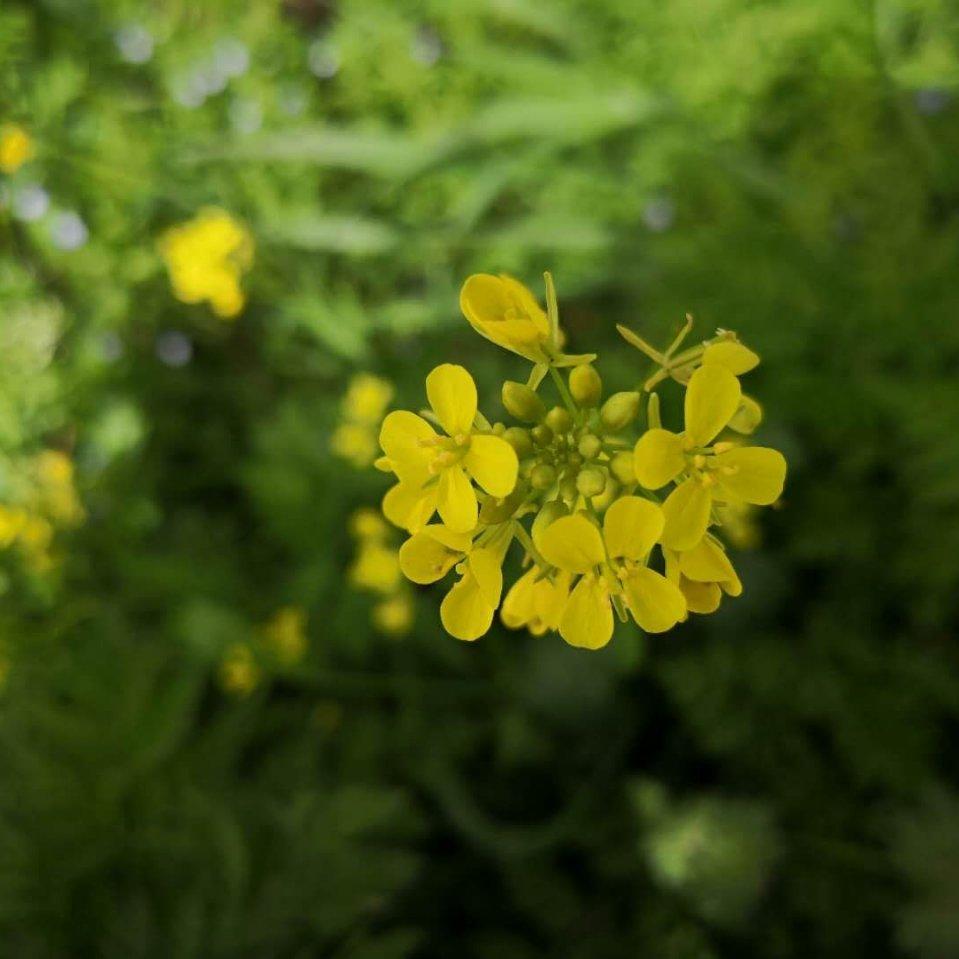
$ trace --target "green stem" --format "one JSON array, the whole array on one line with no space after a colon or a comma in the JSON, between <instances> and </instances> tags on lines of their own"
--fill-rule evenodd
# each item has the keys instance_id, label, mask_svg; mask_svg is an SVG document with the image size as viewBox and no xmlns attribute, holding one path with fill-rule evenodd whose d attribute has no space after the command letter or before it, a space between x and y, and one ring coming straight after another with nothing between
<instances>
[{"instance_id":1,"label":"green stem","mask_svg":"<svg viewBox=\"0 0 959 959\"><path fill-rule=\"evenodd\" d=\"M575 404L561 375L555 367L550 366L549 370L558 391L565 405L572 416L574 421L578 423L580 418L578 409Z\"/></svg>"}]
</instances>

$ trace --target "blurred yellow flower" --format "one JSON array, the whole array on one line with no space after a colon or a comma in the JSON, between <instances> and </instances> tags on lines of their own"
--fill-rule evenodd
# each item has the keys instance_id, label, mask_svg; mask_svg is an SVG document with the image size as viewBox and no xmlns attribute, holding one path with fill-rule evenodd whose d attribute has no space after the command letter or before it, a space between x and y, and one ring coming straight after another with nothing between
<instances>
[{"instance_id":1,"label":"blurred yellow flower","mask_svg":"<svg viewBox=\"0 0 959 959\"><path fill-rule=\"evenodd\" d=\"M387 381L368 373L360 373L353 377L341 402L341 421L334 431L331 440L331 448L336 455L350 462L358 469L368 467L375 459L377 448L377 431L384 414L393 396L393 386Z\"/></svg>"},{"instance_id":2,"label":"blurred yellow flower","mask_svg":"<svg viewBox=\"0 0 959 959\"><path fill-rule=\"evenodd\" d=\"M17 124L8 123L0 126L0 171L6 174L11 174L15 172L34 155L34 149L32 140L24 128Z\"/></svg>"},{"instance_id":3,"label":"blurred yellow flower","mask_svg":"<svg viewBox=\"0 0 959 959\"><path fill-rule=\"evenodd\" d=\"M244 643L235 643L227 649L220 664L219 675L221 685L226 691L239 696L246 696L255 689L261 679L261 671L249 646Z\"/></svg>"},{"instance_id":4,"label":"blurred yellow flower","mask_svg":"<svg viewBox=\"0 0 959 959\"><path fill-rule=\"evenodd\" d=\"M204 208L191 220L168 230L161 239L159 249L167 267L175 296L184 303L208 302L216 315L226 320L235 318L243 309L245 298L240 285L241 276L252 266L254 246L251 233L227 212L217 208Z\"/></svg>"},{"instance_id":5,"label":"blurred yellow flower","mask_svg":"<svg viewBox=\"0 0 959 959\"><path fill-rule=\"evenodd\" d=\"M307 647L306 626L306 612L301 608L292 606L280 608L263 628L263 638L267 647L279 662L284 665L293 665L302 659Z\"/></svg>"},{"instance_id":6,"label":"blurred yellow flower","mask_svg":"<svg viewBox=\"0 0 959 959\"><path fill-rule=\"evenodd\" d=\"M372 615L374 626L381 632L389 636L401 636L407 634L411 629L414 617L414 609L413 602L408 593L404 591L382 601L375 606Z\"/></svg>"}]
</instances>

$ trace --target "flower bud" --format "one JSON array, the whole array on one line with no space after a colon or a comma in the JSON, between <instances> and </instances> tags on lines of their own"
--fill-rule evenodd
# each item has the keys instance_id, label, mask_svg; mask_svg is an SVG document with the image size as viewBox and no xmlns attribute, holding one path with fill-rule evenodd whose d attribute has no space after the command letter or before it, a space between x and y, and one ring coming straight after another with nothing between
<instances>
[{"instance_id":1,"label":"flower bud","mask_svg":"<svg viewBox=\"0 0 959 959\"><path fill-rule=\"evenodd\" d=\"M567 432L572 426L573 422L570 414L565 408L558 406L554 406L546 415L545 423L557 434L562 434Z\"/></svg>"},{"instance_id":2,"label":"flower bud","mask_svg":"<svg viewBox=\"0 0 959 959\"><path fill-rule=\"evenodd\" d=\"M572 452L566 458L566 462L569 467L575 470L577 470L583 466L583 457L577 452Z\"/></svg>"},{"instance_id":3,"label":"flower bud","mask_svg":"<svg viewBox=\"0 0 959 959\"><path fill-rule=\"evenodd\" d=\"M573 367L569 374L569 389L574 400L580 405L586 407L593 407L599 404L602 392L602 381L600 375L591 364L586 364Z\"/></svg>"},{"instance_id":4,"label":"flower bud","mask_svg":"<svg viewBox=\"0 0 959 959\"><path fill-rule=\"evenodd\" d=\"M598 437L591 433L587 433L581 437L578 446L578 450L580 454L586 461L595 458L600 452L602 448L602 442Z\"/></svg>"},{"instance_id":5,"label":"flower bud","mask_svg":"<svg viewBox=\"0 0 959 959\"><path fill-rule=\"evenodd\" d=\"M534 543L537 543L538 538L546 528L558 519L569 514L569 510L565 503L560 500L553 500L544 504L534 519L532 524L531 533Z\"/></svg>"},{"instance_id":6,"label":"flower bud","mask_svg":"<svg viewBox=\"0 0 959 959\"><path fill-rule=\"evenodd\" d=\"M621 451L614 456L610 464L610 468L612 473L621 484L628 485L637 483L634 467L634 454L629 451Z\"/></svg>"},{"instance_id":7,"label":"flower bud","mask_svg":"<svg viewBox=\"0 0 959 959\"><path fill-rule=\"evenodd\" d=\"M567 476L560 482L560 492L563 499L572 504L577 498L578 494L577 482L575 476Z\"/></svg>"},{"instance_id":8,"label":"flower bud","mask_svg":"<svg viewBox=\"0 0 959 959\"><path fill-rule=\"evenodd\" d=\"M503 434L503 437L513 448L519 459L523 459L531 454L533 448L532 439L528 430L521 427L509 427Z\"/></svg>"},{"instance_id":9,"label":"flower bud","mask_svg":"<svg viewBox=\"0 0 959 959\"><path fill-rule=\"evenodd\" d=\"M502 393L502 402L507 411L518 420L529 423L538 423L546 414L545 406L539 396L528 385L512 381L507 381L503 384Z\"/></svg>"},{"instance_id":10,"label":"flower bud","mask_svg":"<svg viewBox=\"0 0 959 959\"><path fill-rule=\"evenodd\" d=\"M532 470L530 476L530 482L533 488L537 490L544 491L550 489L554 484L556 480L556 471L552 466L542 463L538 463Z\"/></svg>"},{"instance_id":11,"label":"flower bud","mask_svg":"<svg viewBox=\"0 0 959 959\"><path fill-rule=\"evenodd\" d=\"M630 424L635 418L639 410L640 396L637 392L628 391L615 393L604 403L600 413L601 421L606 428L615 431L621 430Z\"/></svg>"},{"instance_id":12,"label":"flower bud","mask_svg":"<svg viewBox=\"0 0 959 959\"><path fill-rule=\"evenodd\" d=\"M594 468L589 468L580 472L576 480L576 485L578 492L587 497L591 497L601 494L605 488L606 484L606 474L602 470Z\"/></svg>"},{"instance_id":13,"label":"flower bud","mask_svg":"<svg viewBox=\"0 0 959 959\"><path fill-rule=\"evenodd\" d=\"M532 437L534 442L537 446L547 446L552 442L554 435L551 429L546 424L539 424L531 430Z\"/></svg>"}]
</instances>

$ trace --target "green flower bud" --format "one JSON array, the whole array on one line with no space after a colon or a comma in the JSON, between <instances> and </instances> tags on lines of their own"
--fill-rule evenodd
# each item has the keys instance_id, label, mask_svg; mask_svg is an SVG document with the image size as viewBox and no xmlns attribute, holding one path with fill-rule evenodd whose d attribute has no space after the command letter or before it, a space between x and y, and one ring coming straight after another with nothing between
<instances>
[{"instance_id":1,"label":"green flower bud","mask_svg":"<svg viewBox=\"0 0 959 959\"><path fill-rule=\"evenodd\" d=\"M569 514L569 510L565 503L560 500L553 500L544 504L532 522L531 534L535 544L538 538L546 528L558 519Z\"/></svg>"},{"instance_id":2,"label":"green flower bud","mask_svg":"<svg viewBox=\"0 0 959 959\"><path fill-rule=\"evenodd\" d=\"M574 400L580 405L586 407L593 407L599 404L602 393L602 381L600 375L592 365L586 364L573 367L569 374L569 389Z\"/></svg>"},{"instance_id":3,"label":"green flower bud","mask_svg":"<svg viewBox=\"0 0 959 959\"><path fill-rule=\"evenodd\" d=\"M546 424L539 424L531 430L533 441L537 446L547 446L553 441L553 432Z\"/></svg>"},{"instance_id":4,"label":"green flower bud","mask_svg":"<svg viewBox=\"0 0 959 959\"><path fill-rule=\"evenodd\" d=\"M567 432L573 425L573 421L569 412L565 408L558 406L554 406L546 415L545 423L557 434L562 434Z\"/></svg>"},{"instance_id":5,"label":"green flower bud","mask_svg":"<svg viewBox=\"0 0 959 959\"><path fill-rule=\"evenodd\" d=\"M539 396L528 385L512 381L507 381L503 384L502 393L502 402L507 411L518 420L529 423L538 423L545 415L546 411L545 406Z\"/></svg>"},{"instance_id":6,"label":"green flower bud","mask_svg":"<svg viewBox=\"0 0 959 959\"><path fill-rule=\"evenodd\" d=\"M583 466L584 459L579 453L573 452L566 457L566 461L569 467L573 469L578 469Z\"/></svg>"},{"instance_id":7,"label":"green flower bud","mask_svg":"<svg viewBox=\"0 0 959 959\"><path fill-rule=\"evenodd\" d=\"M630 424L635 418L639 410L640 402L640 393L630 391L615 393L604 403L600 413L601 421L606 428L613 431L621 430Z\"/></svg>"},{"instance_id":8,"label":"green flower bud","mask_svg":"<svg viewBox=\"0 0 959 959\"><path fill-rule=\"evenodd\" d=\"M503 437L514 449L519 459L523 459L532 453L533 445L529 431L521 427L509 427L503 434Z\"/></svg>"},{"instance_id":9,"label":"green flower bud","mask_svg":"<svg viewBox=\"0 0 959 959\"><path fill-rule=\"evenodd\" d=\"M604 471L594 468L589 468L580 472L576 480L576 488L583 496L590 497L600 495L606 487L606 475Z\"/></svg>"},{"instance_id":10,"label":"green flower bud","mask_svg":"<svg viewBox=\"0 0 959 959\"><path fill-rule=\"evenodd\" d=\"M598 437L591 433L587 433L581 437L578 446L578 450L580 454L586 461L595 458L600 452L602 448L602 442Z\"/></svg>"},{"instance_id":11,"label":"green flower bud","mask_svg":"<svg viewBox=\"0 0 959 959\"><path fill-rule=\"evenodd\" d=\"M576 499L578 495L577 479L573 476L567 476L560 482L560 492L563 499L572 504Z\"/></svg>"},{"instance_id":12,"label":"green flower bud","mask_svg":"<svg viewBox=\"0 0 959 959\"><path fill-rule=\"evenodd\" d=\"M533 488L537 490L544 491L550 489L554 484L556 480L556 471L552 466L542 463L538 463L533 469L530 475L530 482Z\"/></svg>"},{"instance_id":13,"label":"green flower bud","mask_svg":"<svg viewBox=\"0 0 959 959\"><path fill-rule=\"evenodd\" d=\"M504 435L506 429L505 425L501 422L497 422L492 425L492 431L493 435L502 436Z\"/></svg>"},{"instance_id":14,"label":"green flower bud","mask_svg":"<svg viewBox=\"0 0 959 959\"><path fill-rule=\"evenodd\" d=\"M620 483L627 485L636 484L636 478L634 468L634 454L630 451L620 451L611 459L610 468L612 473Z\"/></svg>"}]
</instances>

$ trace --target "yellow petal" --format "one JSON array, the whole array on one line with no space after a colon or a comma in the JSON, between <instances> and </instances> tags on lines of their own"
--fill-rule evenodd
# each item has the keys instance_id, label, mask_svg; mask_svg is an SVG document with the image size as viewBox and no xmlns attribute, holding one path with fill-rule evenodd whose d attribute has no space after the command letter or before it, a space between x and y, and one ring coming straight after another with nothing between
<instances>
[{"instance_id":1,"label":"yellow petal","mask_svg":"<svg viewBox=\"0 0 959 959\"><path fill-rule=\"evenodd\" d=\"M730 340L722 340L707 347L703 355L702 362L703 366L712 365L722 366L737 376L743 375L758 366L761 358L754 352L738 341Z\"/></svg>"},{"instance_id":2,"label":"yellow petal","mask_svg":"<svg viewBox=\"0 0 959 959\"><path fill-rule=\"evenodd\" d=\"M665 524L661 540L666 547L680 551L689 550L701 540L706 531L709 522L712 500L710 492L694 479L688 479L672 492L663 505Z\"/></svg>"},{"instance_id":3,"label":"yellow petal","mask_svg":"<svg viewBox=\"0 0 959 959\"><path fill-rule=\"evenodd\" d=\"M424 448L421 443L428 442L436 437L435 431L424 419L408 411L393 411L384 419L380 432L380 444L398 478L405 482L420 485L429 477L429 465L433 455L431 448Z\"/></svg>"},{"instance_id":4,"label":"yellow petal","mask_svg":"<svg viewBox=\"0 0 959 959\"><path fill-rule=\"evenodd\" d=\"M658 489L675 479L682 471L685 465L684 452L684 441L682 436L663 429L648 430L637 442L634 452L634 469L638 482L647 489Z\"/></svg>"},{"instance_id":5,"label":"yellow petal","mask_svg":"<svg viewBox=\"0 0 959 959\"><path fill-rule=\"evenodd\" d=\"M743 394L737 411L728 424L730 428L741 434L749 435L755 431L762 422L763 414L761 405L753 398Z\"/></svg>"},{"instance_id":6,"label":"yellow petal","mask_svg":"<svg viewBox=\"0 0 959 959\"><path fill-rule=\"evenodd\" d=\"M702 366L693 374L687 387L685 399L685 415L686 435L689 446L707 446L729 422L738 408L741 395L740 385L736 377L722 365Z\"/></svg>"},{"instance_id":7,"label":"yellow petal","mask_svg":"<svg viewBox=\"0 0 959 959\"><path fill-rule=\"evenodd\" d=\"M782 493L788 465L781 453L773 449L761 447L743 447L730 450L716 456L716 463L719 468L715 473L722 496L756 505L769 505L776 501Z\"/></svg>"},{"instance_id":8,"label":"yellow petal","mask_svg":"<svg viewBox=\"0 0 959 959\"><path fill-rule=\"evenodd\" d=\"M475 492L463 468L457 464L443 470L439 477L437 507L445 525L455 532L469 532L476 526L478 515L478 506Z\"/></svg>"},{"instance_id":9,"label":"yellow petal","mask_svg":"<svg viewBox=\"0 0 959 959\"><path fill-rule=\"evenodd\" d=\"M626 600L631 613L639 626L647 633L660 633L669 630L686 616L686 601L678 586L659 573L644 567L637 566L632 568L624 581Z\"/></svg>"},{"instance_id":10,"label":"yellow petal","mask_svg":"<svg viewBox=\"0 0 959 959\"><path fill-rule=\"evenodd\" d=\"M603 531L609 558L644 559L663 533L665 519L661 508L648 500L634 496L625 496L615 501L608 509L604 518Z\"/></svg>"},{"instance_id":11,"label":"yellow petal","mask_svg":"<svg viewBox=\"0 0 959 959\"><path fill-rule=\"evenodd\" d=\"M540 573L539 568L534 565L518 580L512 586L505 597L500 613L501 621L509 628L516 629L528 624L536 617L535 609L536 581Z\"/></svg>"},{"instance_id":12,"label":"yellow petal","mask_svg":"<svg viewBox=\"0 0 959 959\"><path fill-rule=\"evenodd\" d=\"M473 542L469 533L452 530L441 524L431 524L422 531L452 551L466 555L470 550Z\"/></svg>"},{"instance_id":13,"label":"yellow petal","mask_svg":"<svg viewBox=\"0 0 959 959\"><path fill-rule=\"evenodd\" d=\"M549 336L549 325L546 315L530 292L521 283L510 277L478 274L469 277L464 283L460 296L461 310L475 330L490 341L538 363L546 359L544 346Z\"/></svg>"},{"instance_id":14,"label":"yellow petal","mask_svg":"<svg viewBox=\"0 0 959 959\"><path fill-rule=\"evenodd\" d=\"M466 641L473 641L487 632L492 623L494 608L485 598L474 576L468 571L452 588L445 597L441 605L441 622L448 633L454 637Z\"/></svg>"},{"instance_id":15,"label":"yellow petal","mask_svg":"<svg viewBox=\"0 0 959 959\"><path fill-rule=\"evenodd\" d=\"M544 558L551 564L570 573L584 573L605 561L605 553L600 533L593 523L580 514L559 518L543 531L539 539L538 547Z\"/></svg>"},{"instance_id":16,"label":"yellow petal","mask_svg":"<svg viewBox=\"0 0 959 959\"><path fill-rule=\"evenodd\" d=\"M597 649L606 645L612 636L613 628L613 618L609 600L608 589L604 579L593 574L588 574L582 577L572 592L566 605L560 625L560 634L566 642L573 646L590 649Z\"/></svg>"},{"instance_id":17,"label":"yellow petal","mask_svg":"<svg viewBox=\"0 0 959 959\"><path fill-rule=\"evenodd\" d=\"M464 367L452 364L442 364L431 371L426 380L426 389L429 403L447 434L451 436L471 433L477 409L477 393L475 384L471 376Z\"/></svg>"},{"instance_id":18,"label":"yellow petal","mask_svg":"<svg viewBox=\"0 0 959 959\"><path fill-rule=\"evenodd\" d=\"M436 510L438 490L435 485L425 489L415 485L400 482L387 491L382 503L382 509L385 517L393 524L412 533L416 532L428 523Z\"/></svg>"},{"instance_id":19,"label":"yellow petal","mask_svg":"<svg viewBox=\"0 0 959 959\"><path fill-rule=\"evenodd\" d=\"M694 547L680 556L680 568L684 576L693 581L720 583L739 584L739 580L734 568L725 551L712 536L707 535ZM738 591L734 595L741 591L741 584Z\"/></svg>"},{"instance_id":20,"label":"yellow petal","mask_svg":"<svg viewBox=\"0 0 959 959\"><path fill-rule=\"evenodd\" d=\"M720 607L722 596L722 591L717 583L708 583L698 582L682 577L679 587L686 601L687 610L692 613L701 614L709 614L715 612Z\"/></svg>"},{"instance_id":21,"label":"yellow petal","mask_svg":"<svg viewBox=\"0 0 959 959\"><path fill-rule=\"evenodd\" d=\"M463 553L449 548L424 530L414 535L401 546L399 552L399 564L404 575L414 583L429 584L440 580L462 557Z\"/></svg>"},{"instance_id":22,"label":"yellow petal","mask_svg":"<svg viewBox=\"0 0 959 959\"><path fill-rule=\"evenodd\" d=\"M500 561L490 550L479 548L471 551L467 559L469 571L475 579L485 601L494 608L498 607L502 593L503 579Z\"/></svg>"},{"instance_id":23,"label":"yellow petal","mask_svg":"<svg viewBox=\"0 0 959 959\"><path fill-rule=\"evenodd\" d=\"M469 473L486 492L495 497L504 497L509 495L515 487L518 471L518 461L516 453L512 446L500 437L492 435L474 435L471 439L469 448L464 463Z\"/></svg>"},{"instance_id":24,"label":"yellow petal","mask_svg":"<svg viewBox=\"0 0 959 959\"><path fill-rule=\"evenodd\" d=\"M541 624L544 630L558 630L564 612L568 601L572 579L572 574L565 572L558 572L552 582L547 579L540 580L534 587L534 607L536 615L536 623Z\"/></svg>"}]
</instances>

